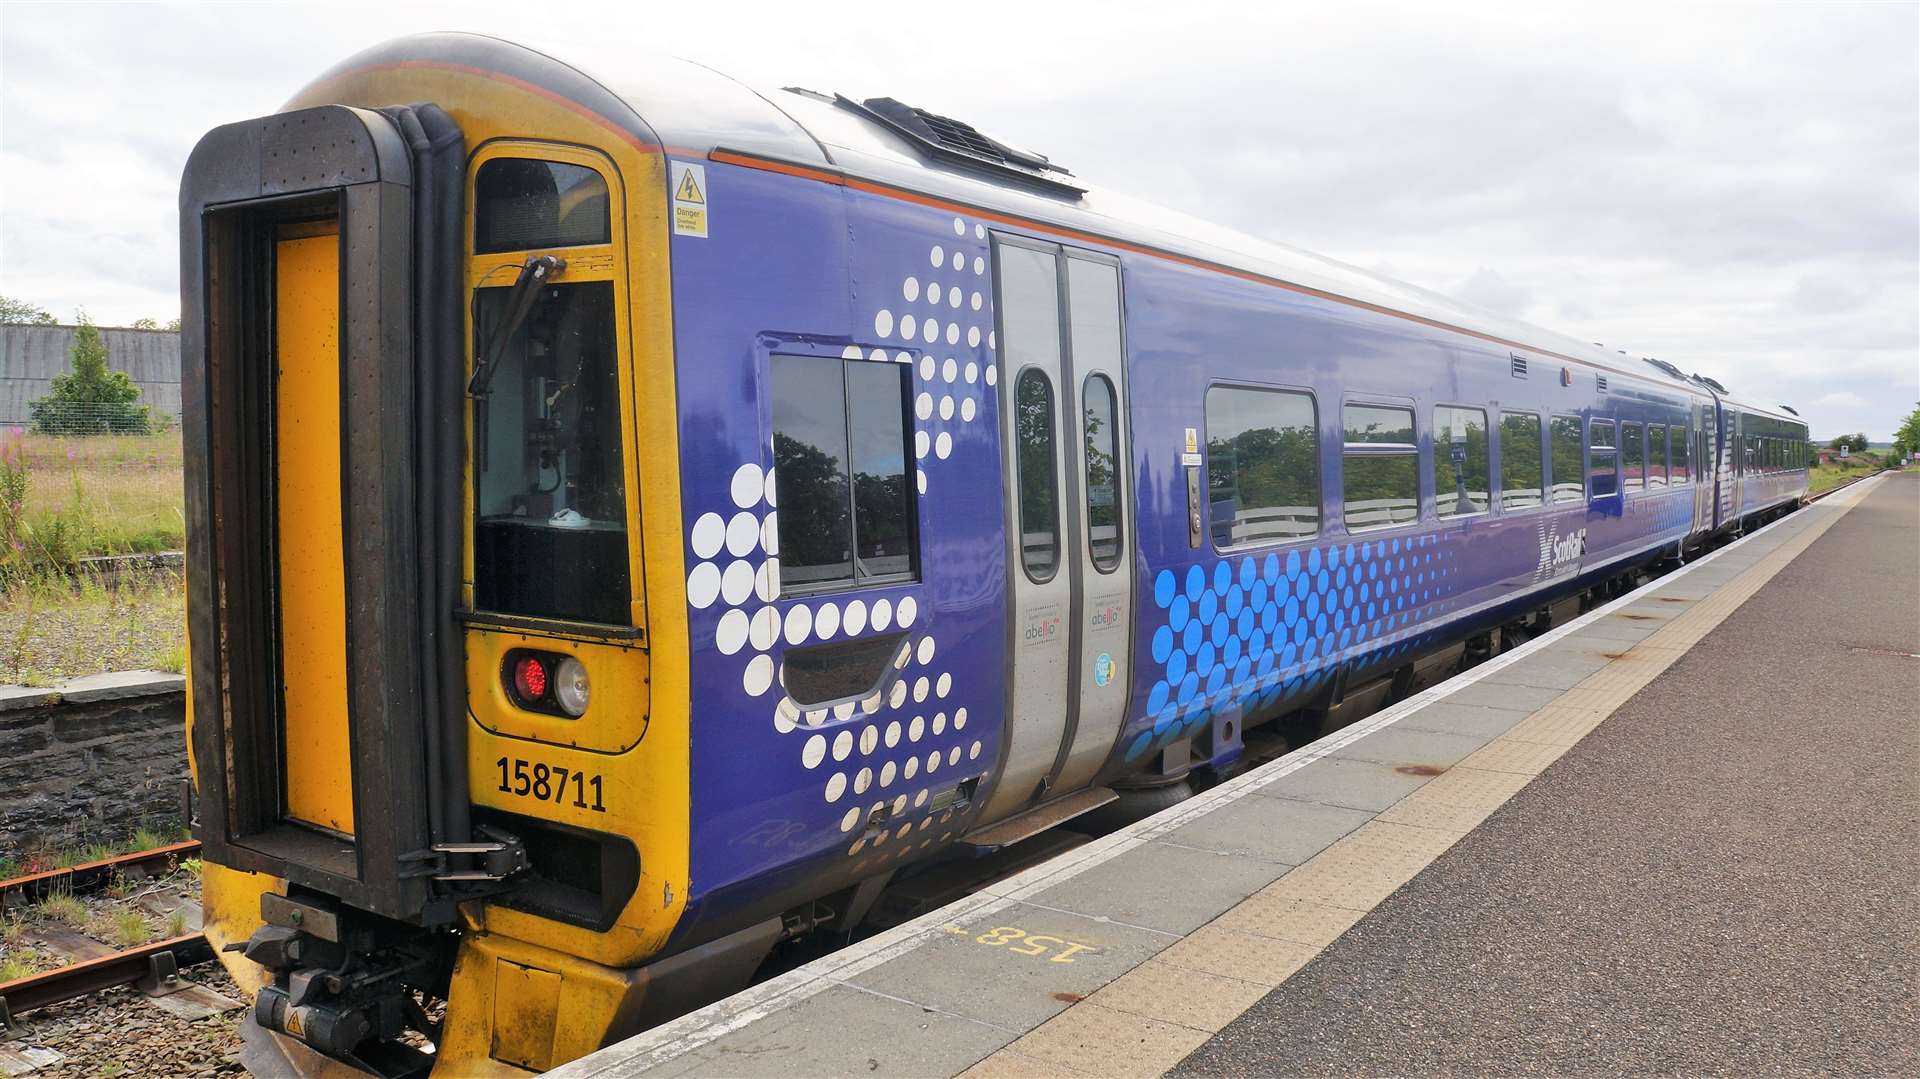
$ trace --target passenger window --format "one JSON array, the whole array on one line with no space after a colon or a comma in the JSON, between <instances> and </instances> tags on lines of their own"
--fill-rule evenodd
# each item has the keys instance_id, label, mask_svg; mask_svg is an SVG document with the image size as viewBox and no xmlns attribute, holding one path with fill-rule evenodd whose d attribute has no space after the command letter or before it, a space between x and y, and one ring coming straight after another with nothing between
<instances>
[{"instance_id":1,"label":"passenger window","mask_svg":"<svg viewBox=\"0 0 1920 1079\"><path fill-rule=\"evenodd\" d=\"M1299 539L1318 534L1320 506L1315 413L1312 398L1300 393L1215 386L1206 395L1206 420L1209 517L1214 546L1221 549Z\"/></svg>"},{"instance_id":2,"label":"passenger window","mask_svg":"<svg viewBox=\"0 0 1920 1079\"><path fill-rule=\"evenodd\" d=\"M475 179L475 254L480 254L609 243L611 239L609 192L604 178L592 168L558 162L516 158L496 158L481 164Z\"/></svg>"},{"instance_id":3,"label":"passenger window","mask_svg":"<svg viewBox=\"0 0 1920 1079\"><path fill-rule=\"evenodd\" d=\"M1477 409L1444 406L1435 409L1433 436L1433 468L1436 514L1443 518L1485 513L1489 508L1489 483L1490 471L1485 411Z\"/></svg>"},{"instance_id":4,"label":"passenger window","mask_svg":"<svg viewBox=\"0 0 1920 1079\"><path fill-rule=\"evenodd\" d=\"M1500 433L1502 509L1520 509L1542 505L1545 484L1543 464L1541 457L1541 426L1539 417L1533 413L1501 413L1502 428Z\"/></svg>"},{"instance_id":5,"label":"passenger window","mask_svg":"<svg viewBox=\"0 0 1920 1079\"><path fill-rule=\"evenodd\" d=\"M1689 484L1689 432L1681 426L1675 426L1670 429L1670 485L1681 486Z\"/></svg>"},{"instance_id":6,"label":"passenger window","mask_svg":"<svg viewBox=\"0 0 1920 1079\"><path fill-rule=\"evenodd\" d=\"M487 393L476 402L475 603L484 611L622 625L631 621L613 284L603 281L550 285L536 293L530 310L501 350ZM505 324L510 287L488 287L474 293L476 337Z\"/></svg>"},{"instance_id":7,"label":"passenger window","mask_svg":"<svg viewBox=\"0 0 1920 1079\"><path fill-rule=\"evenodd\" d=\"M1418 515L1418 449L1415 440L1413 412L1408 409L1371 405L1347 405L1343 411L1345 450L1343 457L1343 514L1349 532L1389 527L1414 521Z\"/></svg>"},{"instance_id":8,"label":"passenger window","mask_svg":"<svg viewBox=\"0 0 1920 1079\"><path fill-rule=\"evenodd\" d=\"M1050 382L1042 371L1029 367L1018 377L1015 395L1017 452L1022 561L1027 575L1037 583L1053 578L1059 559L1058 495L1054 435L1054 401Z\"/></svg>"},{"instance_id":9,"label":"passenger window","mask_svg":"<svg viewBox=\"0 0 1920 1079\"><path fill-rule=\"evenodd\" d=\"M1648 461L1646 475L1646 485L1648 489L1664 488L1667 484L1668 467L1667 426L1659 424L1648 424L1647 432Z\"/></svg>"},{"instance_id":10,"label":"passenger window","mask_svg":"<svg viewBox=\"0 0 1920 1079\"><path fill-rule=\"evenodd\" d=\"M1589 425L1588 466L1588 489L1591 497L1598 498L1619 494L1617 457L1614 423L1610 420L1593 419Z\"/></svg>"},{"instance_id":11,"label":"passenger window","mask_svg":"<svg viewBox=\"0 0 1920 1079\"><path fill-rule=\"evenodd\" d=\"M916 507L908 437L909 367L832 357L777 355L770 358L781 593L813 592L883 580L912 580L917 574Z\"/></svg>"},{"instance_id":12,"label":"passenger window","mask_svg":"<svg viewBox=\"0 0 1920 1079\"><path fill-rule=\"evenodd\" d=\"M1114 570L1120 559L1122 518L1119 501L1117 432L1118 418L1114 391L1109 379L1096 373L1085 380L1083 391L1087 515L1089 534L1089 556L1096 568L1104 572Z\"/></svg>"},{"instance_id":13,"label":"passenger window","mask_svg":"<svg viewBox=\"0 0 1920 1079\"><path fill-rule=\"evenodd\" d=\"M1642 425L1636 422L1623 422L1620 429L1621 441L1621 467L1623 475L1623 488L1626 492L1635 493L1642 491L1645 485L1645 446L1642 436Z\"/></svg>"},{"instance_id":14,"label":"passenger window","mask_svg":"<svg viewBox=\"0 0 1920 1079\"><path fill-rule=\"evenodd\" d=\"M1549 428L1553 503L1580 502L1584 495L1584 471L1580 422L1575 416L1553 416Z\"/></svg>"}]
</instances>

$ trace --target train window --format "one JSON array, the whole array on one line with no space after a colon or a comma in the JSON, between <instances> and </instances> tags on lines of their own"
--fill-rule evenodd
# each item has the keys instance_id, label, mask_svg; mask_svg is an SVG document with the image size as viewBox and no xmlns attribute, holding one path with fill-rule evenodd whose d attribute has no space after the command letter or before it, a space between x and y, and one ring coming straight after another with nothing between
<instances>
[{"instance_id":1,"label":"train window","mask_svg":"<svg viewBox=\"0 0 1920 1079\"><path fill-rule=\"evenodd\" d=\"M1085 380L1082 393L1084 423L1087 514L1090 559L1099 571L1112 571L1120 558L1122 521L1118 490L1117 408L1112 383L1103 375L1093 374Z\"/></svg>"},{"instance_id":2,"label":"train window","mask_svg":"<svg viewBox=\"0 0 1920 1079\"><path fill-rule=\"evenodd\" d=\"M914 578L917 568L914 488L906 416L909 405L909 367L815 356L775 355L769 360L782 593L808 592Z\"/></svg>"},{"instance_id":3,"label":"train window","mask_svg":"<svg viewBox=\"0 0 1920 1079\"><path fill-rule=\"evenodd\" d=\"M1343 411L1345 450L1343 457L1343 513L1349 532L1389 527L1410 522L1418 517L1419 493L1418 449L1415 440L1414 416L1410 409L1371 405L1347 405Z\"/></svg>"},{"instance_id":4,"label":"train window","mask_svg":"<svg viewBox=\"0 0 1920 1079\"><path fill-rule=\"evenodd\" d=\"M481 164L475 179L475 254L609 243L611 238L609 193L605 179L592 168L558 162L517 158L496 158Z\"/></svg>"},{"instance_id":5,"label":"train window","mask_svg":"<svg viewBox=\"0 0 1920 1079\"><path fill-rule=\"evenodd\" d=\"M1501 502L1503 509L1519 509L1542 505L1546 483L1541 452L1541 421L1535 413L1501 413L1500 451L1501 455Z\"/></svg>"},{"instance_id":6,"label":"train window","mask_svg":"<svg viewBox=\"0 0 1920 1079\"><path fill-rule=\"evenodd\" d=\"M1053 390L1044 372L1029 367L1017 378L1015 397L1018 479L1022 557L1025 572L1036 582L1050 580L1059 562L1059 533Z\"/></svg>"},{"instance_id":7,"label":"train window","mask_svg":"<svg viewBox=\"0 0 1920 1079\"><path fill-rule=\"evenodd\" d=\"M1668 464L1667 427L1662 424L1648 424L1647 429L1647 439L1648 455L1646 475L1646 485L1648 489L1664 488L1667 484Z\"/></svg>"},{"instance_id":8,"label":"train window","mask_svg":"<svg viewBox=\"0 0 1920 1079\"><path fill-rule=\"evenodd\" d=\"M1623 422L1620 427L1621 443L1620 449L1623 489L1628 493L1643 491L1645 484L1646 449L1642 434L1642 424L1635 422Z\"/></svg>"},{"instance_id":9,"label":"train window","mask_svg":"<svg viewBox=\"0 0 1920 1079\"><path fill-rule=\"evenodd\" d=\"M1579 502L1585 494L1582 443L1579 418L1569 416L1555 416L1550 419L1549 432L1552 483L1552 502Z\"/></svg>"},{"instance_id":10,"label":"train window","mask_svg":"<svg viewBox=\"0 0 1920 1079\"><path fill-rule=\"evenodd\" d=\"M531 310L507 340L494 369L489 391L477 402L476 443L475 601L481 609L503 613L612 624L630 621L625 494L620 429L613 285L607 281L551 285L537 293ZM511 288L479 289L475 297L475 326L502 326Z\"/></svg>"},{"instance_id":11,"label":"train window","mask_svg":"<svg viewBox=\"0 0 1920 1079\"><path fill-rule=\"evenodd\" d=\"M1314 403L1306 394L1215 386L1206 395L1208 511L1214 545L1221 549L1311 537L1319 531L1320 500Z\"/></svg>"},{"instance_id":12,"label":"train window","mask_svg":"<svg viewBox=\"0 0 1920 1079\"><path fill-rule=\"evenodd\" d=\"M1669 470L1670 486L1682 486L1690 483L1689 466L1689 445L1688 432L1684 427L1676 425L1670 429L1670 463Z\"/></svg>"},{"instance_id":13,"label":"train window","mask_svg":"<svg viewBox=\"0 0 1920 1079\"><path fill-rule=\"evenodd\" d=\"M1444 406L1435 408L1432 465L1437 516L1446 518L1487 512L1490 504L1489 489L1490 472L1486 414L1483 410Z\"/></svg>"},{"instance_id":14,"label":"train window","mask_svg":"<svg viewBox=\"0 0 1920 1079\"><path fill-rule=\"evenodd\" d=\"M1588 453L1588 489L1590 497L1598 498L1619 494L1618 466L1614 424L1612 420L1592 419L1589 424Z\"/></svg>"}]
</instances>

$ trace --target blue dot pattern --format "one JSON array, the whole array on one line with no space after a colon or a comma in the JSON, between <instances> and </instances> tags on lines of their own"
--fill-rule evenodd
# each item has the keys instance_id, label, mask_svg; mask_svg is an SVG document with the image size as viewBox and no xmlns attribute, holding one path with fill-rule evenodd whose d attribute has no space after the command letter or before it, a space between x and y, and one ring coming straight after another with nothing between
<instances>
[{"instance_id":1,"label":"blue dot pattern","mask_svg":"<svg viewBox=\"0 0 1920 1079\"><path fill-rule=\"evenodd\" d=\"M1156 611L1147 612L1151 658L1160 675L1147 693L1146 714L1151 726L1132 735L1124 751L1127 761L1139 760L1177 738L1197 732L1227 709L1242 715L1269 711L1318 690L1338 666L1354 661L1383 662L1422 646L1437 633L1419 628L1446 611L1459 587L1454 550L1430 534L1225 557L1157 573L1151 592Z\"/></svg>"}]
</instances>

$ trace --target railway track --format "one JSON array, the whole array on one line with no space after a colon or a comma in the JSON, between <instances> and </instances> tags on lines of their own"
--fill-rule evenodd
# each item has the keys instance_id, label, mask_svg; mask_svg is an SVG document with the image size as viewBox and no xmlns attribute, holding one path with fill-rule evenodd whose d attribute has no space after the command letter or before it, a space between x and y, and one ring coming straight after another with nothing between
<instances>
[{"instance_id":1,"label":"railway track","mask_svg":"<svg viewBox=\"0 0 1920 1079\"><path fill-rule=\"evenodd\" d=\"M199 988L179 977L180 970L213 959L211 944L196 930L118 950L81 935L56 929L43 932L37 942L72 961L58 967L0 983L0 1031L12 1026L16 1016L122 985L136 985L151 997L167 996ZM198 841L188 841L0 880L0 911L19 910L56 895L81 895L101 891L116 879L163 876L200 850Z\"/></svg>"}]
</instances>

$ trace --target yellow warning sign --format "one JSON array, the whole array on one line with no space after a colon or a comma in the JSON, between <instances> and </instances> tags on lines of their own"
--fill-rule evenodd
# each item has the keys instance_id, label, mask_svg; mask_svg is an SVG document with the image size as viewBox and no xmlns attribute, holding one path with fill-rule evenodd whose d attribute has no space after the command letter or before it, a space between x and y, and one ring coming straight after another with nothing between
<instances>
[{"instance_id":1,"label":"yellow warning sign","mask_svg":"<svg viewBox=\"0 0 1920 1079\"><path fill-rule=\"evenodd\" d=\"M677 202L700 204L704 205L706 201L700 189L695 173L690 169L683 172L674 197Z\"/></svg>"},{"instance_id":2,"label":"yellow warning sign","mask_svg":"<svg viewBox=\"0 0 1920 1079\"><path fill-rule=\"evenodd\" d=\"M708 237L708 202L705 193L704 165L674 161L672 165L673 230L676 235Z\"/></svg>"},{"instance_id":3,"label":"yellow warning sign","mask_svg":"<svg viewBox=\"0 0 1920 1079\"><path fill-rule=\"evenodd\" d=\"M1196 428L1186 428L1184 433L1185 435L1185 452L1190 454L1198 452L1198 432Z\"/></svg>"}]
</instances>

